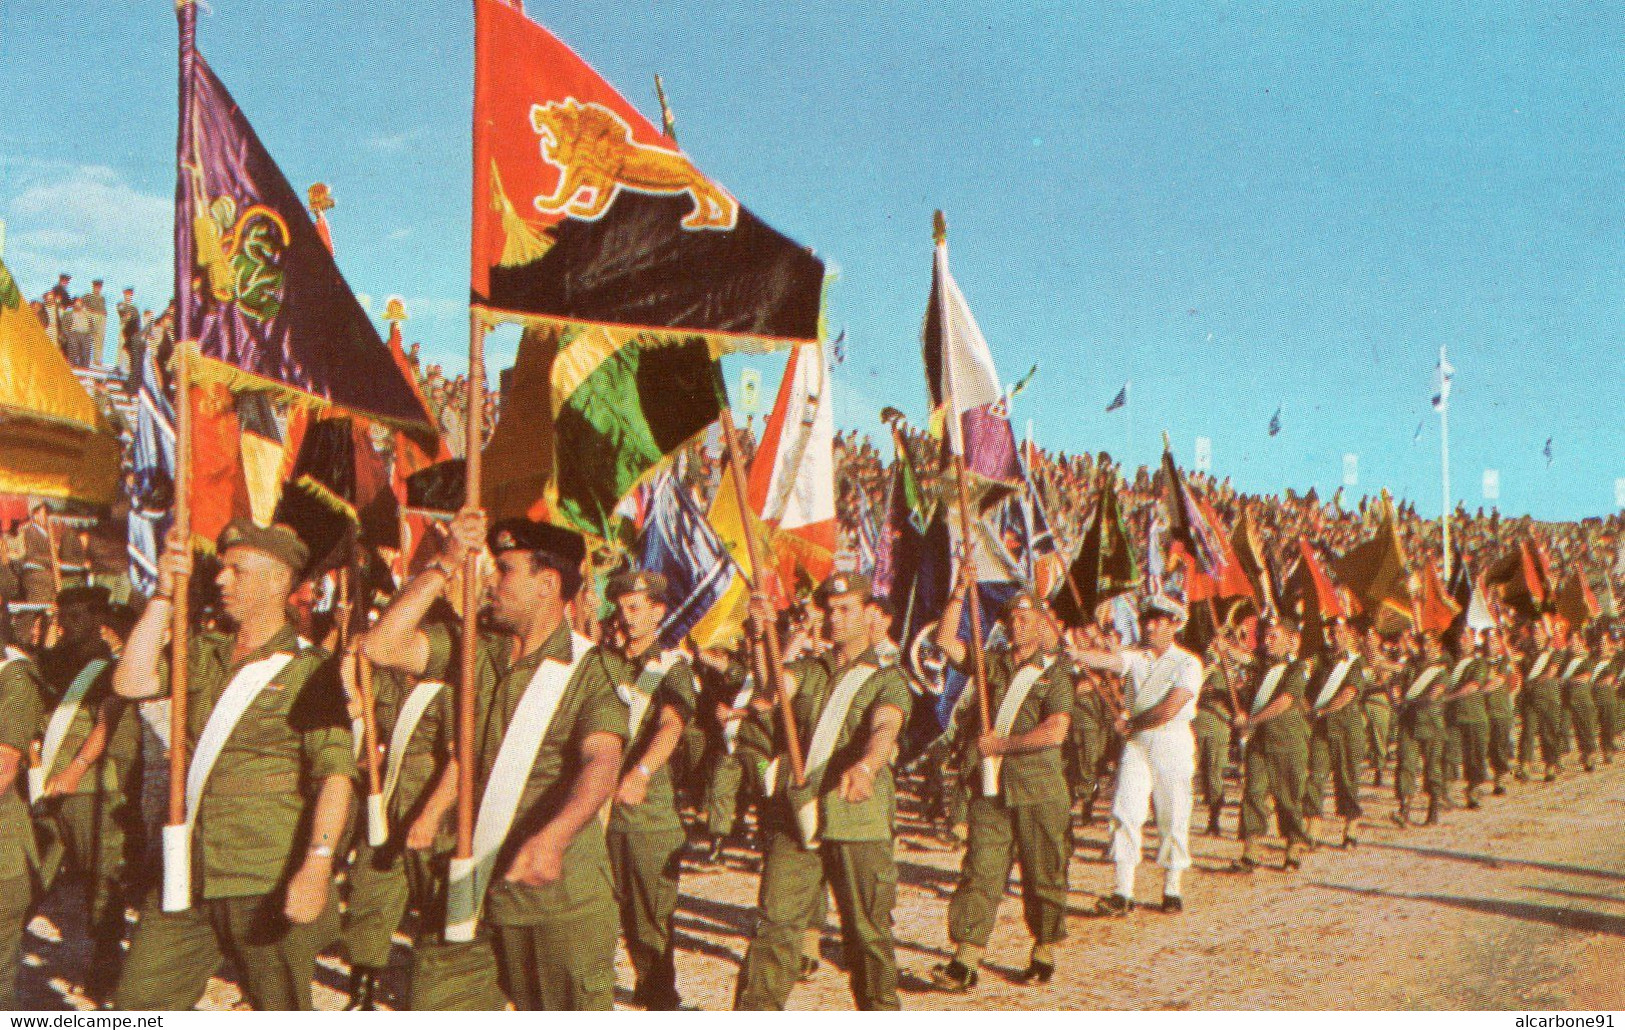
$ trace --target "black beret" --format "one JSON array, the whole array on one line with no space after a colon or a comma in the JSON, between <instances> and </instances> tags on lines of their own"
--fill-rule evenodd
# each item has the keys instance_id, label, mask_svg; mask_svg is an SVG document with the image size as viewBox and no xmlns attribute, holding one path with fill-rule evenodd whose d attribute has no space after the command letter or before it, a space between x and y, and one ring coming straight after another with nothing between
<instances>
[{"instance_id":1,"label":"black beret","mask_svg":"<svg viewBox=\"0 0 1625 1030\"><path fill-rule=\"evenodd\" d=\"M552 524L516 517L499 521L492 526L488 534L488 546L494 556L509 551L545 552L571 568L577 568L585 558L586 549L583 537L575 532Z\"/></svg>"}]
</instances>

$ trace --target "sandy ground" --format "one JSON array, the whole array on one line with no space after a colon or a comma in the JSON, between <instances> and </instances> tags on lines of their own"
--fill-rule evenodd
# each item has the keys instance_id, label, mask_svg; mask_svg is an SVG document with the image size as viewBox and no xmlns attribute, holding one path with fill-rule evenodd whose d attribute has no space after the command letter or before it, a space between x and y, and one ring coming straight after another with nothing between
<instances>
[{"instance_id":1,"label":"sandy ground","mask_svg":"<svg viewBox=\"0 0 1625 1030\"><path fill-rule=\"evenodd\" d=\"M1124 919L1099 920L1085 916L1112 878L1100 856L1106 833L1100 824L1081 830L1071 872L1070 937L1059 950L1060 973L1048 987L1026 987L1011 981L1028 958L1014 876L977 990L965 996L934 993L926 978L929 967L947 958L944 920L960 857L905 816L897 848L900 885L894 925L905 1009L1625 1009L1625 989L1611 964L1625 954L1625 763L1587 775L1572 771L1556 784L1510 783L1510 796L1487 799L1484 811L1451 811L1439 827L1402 830L1391 823L1392 791L1366 786L1359 848L1325 847L1309 856L1301 873L1281 873L1277 848L1266 853L1269 864L1250 876L1225 871L1237 853L1234 801L1226 812L1223 838L1195 838L1196 868L1185 878L1186 913L1171 917L1149 908ZM678 918L680 986L688 1003L704 1009L726 1008L753 923L757 877L753 857L731 851L723 867L687 867ZM83 907L71 887L51 898L25 938L22 1003L41 1008L88 1007L77 985L89 954L73 914ZM791 996L794 1009L852 1008L834 925L825 936L823 968ZM342 1008L348 971L339 958L324 958L318 972L317 1005ZM232 1007L240 995L225 969L212 983L203 1008ZM385 1004L403 997L406 950L401 937ZM1160 901L1160 869L1141 866L1140 901ZM629 1004L631 974L623 955L619 964L621 1003Z\"/></svg>"}]
</instances>

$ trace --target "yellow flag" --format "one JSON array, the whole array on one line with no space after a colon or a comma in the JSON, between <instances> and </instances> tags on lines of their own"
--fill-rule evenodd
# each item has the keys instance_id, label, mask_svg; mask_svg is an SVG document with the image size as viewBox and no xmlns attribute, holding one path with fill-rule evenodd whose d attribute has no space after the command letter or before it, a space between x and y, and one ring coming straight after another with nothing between
<instances>
[{"instance_id":1,"label":"yellow flag","mask_svg":"<svg viewBox=\"0 0 1625 1030\"><path fill-rule=\"evenodd\" d=\"M706 519L727 548L731 557L742 572L733 582L723 596L695 626L690 635L698 646L707 648L728 646L739 638L747 621L750 595L749 582L753 565L731 467L725 465L720 485ZM749 513L757 533L765 531L753 513Z\"/></svg>"},{"instance_id":2,"label":"yellow flag","mask_svg":"<svg viewBox=\"0 0 1625 1030\"><path fill-rule=\"evenodd\" d=\"M111 502L117 489L120 469L119 446L109 424L24 299L7 267L0 261L0 419L7 423L0 437L0 492L76 499L98 504Z\"/></svg>"}]
</instances>

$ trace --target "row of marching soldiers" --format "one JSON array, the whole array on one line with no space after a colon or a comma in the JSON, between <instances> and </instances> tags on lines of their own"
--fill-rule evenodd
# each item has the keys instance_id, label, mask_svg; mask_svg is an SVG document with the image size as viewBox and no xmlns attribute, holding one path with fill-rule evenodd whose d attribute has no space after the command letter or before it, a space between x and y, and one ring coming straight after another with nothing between
<instances>
[{"instance_id":1,"label":"row of marching soldiers","mask_svg":"<svg viewBox=\"0 0 1625 1030\"><path fill-rule=\"evenodd\" d=\"M403 585L342 661L300 634L288 603L311 556L291 529L233 522L217 540L220 628L188 640L187 904L163 906L152 859L122 863L133 757L135 708L166 696L173 589L193 568L189 550L172 544L162 559L158 591L132 626L96 590L66 591L57 600L55 639L34 657L8 645L0 675L0 1001L13 1005L22 928L63 870L88 883L92 997L129 1010L194 1006L224 962L235 965L246 1002L259 1009L310 1009L317 954L338 943L352 963L351 1008L371 1008L398 929L414 929L406 1004L418 1009L609 1009L615 1001L615 949L624 939L636 979L632 1001L649 1009L679 1007L673 925L687 840L672 777L694 722L714 719L728 743L714 788L745 765L759 774L760 905L733 999L738 1008L781 1008L817 959L807 945L833 895L854 1002L867 1010L899 1007L893 927L898 746L915 698L888 638L889 613L861 576L836 573L818 589L818 632L790 635L778 691L751 688L752 655L663 649L658 631L674 603L659 576L629 572L611 580L612 626L595 643L576 614L585 544L559 527L465 512L453 520L443 553ZM1557 778L1572 744L1586 769L1611 760L1620 719L1618 638L1596 627L1587 639L1545 619L1517 630L1383 635L1354 620L1307 630L1286 616L1220 633L1203 660L1175 642L1187 616L1177 601L1153 596L1140 610L1143 646L1124 649L1103 625L1063 631L1040 598L1018 594L1001 614L1003 642L977 655L955 633L971 584L960 582L933 642L951 664L986 681L985 721L972 690L957 708L951 775L939 778L964 827L965 857L946 920L952 958L930 971L937 990L972 991L1012 867L1021 868L1022 914L1033 943L1021 981L1039 986L1055 976L1065 920L1076 794L1092 812L1092 778L1110 754L1117 766L1108 849L1116 873L1095 914L1120 917L1134 909L1143 827L1155 809L1164 913L1181 912L1194 796L1201 793L1217 833L1233 745L1242 769L1239 873L1258 867L1272 806L1288 870L1301 867L1329 801L1354 846L1366 763L1380 783L1393 761L1402 825L1425 795L1425 822L1437 822L1461 777L1468 808L1511 776ZM455 690L464 645L453 606L465 557L482 552L493 568L475 641L472 856L452 860L458 787ZM363 798L356 684L363 659L371 669L381 789ZM141 909L124 954L126 901ZM341 915L335 879L342 869L348 905Z\"/></svg>"}]
</instances>

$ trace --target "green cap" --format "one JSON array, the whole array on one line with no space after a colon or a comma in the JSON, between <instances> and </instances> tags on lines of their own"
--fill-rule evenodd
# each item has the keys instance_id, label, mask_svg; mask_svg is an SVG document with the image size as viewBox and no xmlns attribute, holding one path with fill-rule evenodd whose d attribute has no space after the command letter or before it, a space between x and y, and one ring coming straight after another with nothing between
<instances>
[{"instance_id":1,"label":"green cap","mask_svg":"<svg viewBox=\"0 0 1625 1030\"><path fill-rule=\"evenodd\" d=\"M607 599L613 603L629 594L642 592L653 602L666 605L667 579L656 572L621 572L609 579L606 589Z\"/></svg>"},{"instance_id":2,"label":"green cap","mask_svg":"<svg viewBox=\"0 0 1625 1030\"><path fill-rule=\"evenodd\" d=\"M857 595L867 600L872 596L872 588L869 578L857 573L836 572L821 584L816 595L817 600L822 603L838 596Z\"/></svg>"},{"instance_id":3,"label":"green cap","mask_svg":"<svg viewBox=\"0 0 1625 1030\"><path fill-rule=\"evenodd\" d=\"M309 548L288 525L283 524L261 527L249 519L241 518L229 522L216 541L217 552L223 556L232 547L247 547L269 555L286 565L297 577L303 573L310 560Z\"/></svg>"}]
</instances>

